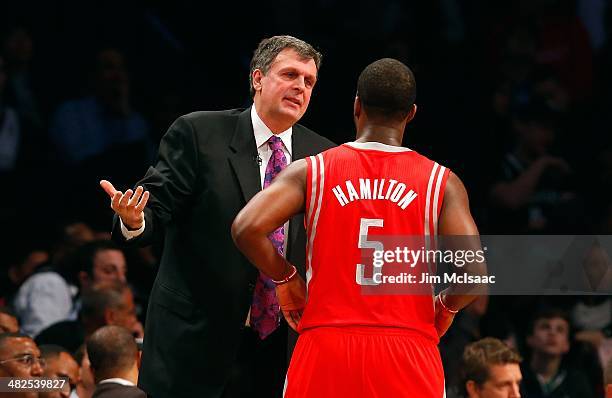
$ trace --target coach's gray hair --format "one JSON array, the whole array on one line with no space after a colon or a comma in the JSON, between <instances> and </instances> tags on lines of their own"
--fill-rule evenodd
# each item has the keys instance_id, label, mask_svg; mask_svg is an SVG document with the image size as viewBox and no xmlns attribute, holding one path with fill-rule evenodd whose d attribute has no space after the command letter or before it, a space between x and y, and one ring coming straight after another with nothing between
<instances>
[{"instance_id":1,"label":"coach's gray hair","mask_svg":"<svg viewBox=\"0 0 612 398\"><path fill-rule=\"evenodd\" d=\"M318 72L321 64L322 55L312 46L304 41L288 35L283 35L279 36L275 36L262 40L254 52L250 65L250 69L249 80L251 97L255 96L255 91L253 87L252 74L255 69L260 69L265 76L271 65L279 53L286 48L290 48L296 51L299 55L305 59L313 59Z\"/></svg>"}]
</instances>

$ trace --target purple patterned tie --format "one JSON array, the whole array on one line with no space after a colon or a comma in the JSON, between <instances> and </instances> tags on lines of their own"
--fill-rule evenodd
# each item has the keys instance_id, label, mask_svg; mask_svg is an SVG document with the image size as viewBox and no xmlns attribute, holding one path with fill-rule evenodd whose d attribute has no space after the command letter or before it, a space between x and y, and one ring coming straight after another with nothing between
<instances>
[{"instance_id":1,"label":"purple patterned tie","mask_svg":"<svg viewBox=\"0 0 612 398\"><path fill-rule=\"evenodd\" d=\"M280 322L280 309L275 292L275 285L270 278L260 272L259 276L256 283L250 316L250 323L253 328L259 335L262 340L273 332L278 326ZM267 165L265 173L263 187L264 189L270 185L274 177L284 169L287 165L287 159L282 149L283 145L282 141L278 136L274 135L268 141L268 145L272 151L272 155ZM281 226L268 236L274 246L282 256L284 252L284 226Z\"/></svg>"}]
</instances>

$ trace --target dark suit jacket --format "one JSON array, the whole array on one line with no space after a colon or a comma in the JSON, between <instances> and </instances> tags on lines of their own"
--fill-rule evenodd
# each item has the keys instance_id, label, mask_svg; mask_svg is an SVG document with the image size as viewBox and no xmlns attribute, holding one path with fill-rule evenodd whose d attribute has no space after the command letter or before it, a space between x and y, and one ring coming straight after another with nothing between
<instances>
[{"instance_id":1,"label":"dark suit jacket","mask_svg":"<svg viewBox=\"0 0 612 398\"><path fill-rule=\"evenodd\" d=\"M126 386L121 384L115 383L105 383L101 384L98 384L91 398L147 398L146 394L140 389L134 386Z\"/></svg>"},{"instance_id":2,"label":"dark suit jacket","mask_svg":"<svg viewBox=\"0 0 612 398\"><path fill-rule=\"evenodd\" d=\"M139 384L148 394L156 397L216 397L221 395L237 351L241 333L249 309L258 272L235 247L231 237L231 224L239 211L261 188L257 152L249 109L212 112L196 112L181 117L169 128L160 145L158 163L148 171L141 184L151 193L145 212L145 230L142 235L129 241L129 245L145 245L163 235L164 245L159 271L151 293L146 322L142 366ZM333 147L332 142L299 125L294 125L292 136L292 159L297 160ZM302 216L296 216L290 222L288 238L287 259L303 271L305 259L305 235ZM112 236L118 241L124 240L116 217Z\"/></svg>"}]
</instances>

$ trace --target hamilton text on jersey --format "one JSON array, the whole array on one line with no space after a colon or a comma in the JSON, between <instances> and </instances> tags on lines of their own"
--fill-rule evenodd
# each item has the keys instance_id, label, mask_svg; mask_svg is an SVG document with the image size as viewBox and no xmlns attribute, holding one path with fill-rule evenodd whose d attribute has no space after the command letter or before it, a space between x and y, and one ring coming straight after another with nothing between
<instances>
[{"instance_id":1,"label":"hamilton text on jersey","mask_svg":"<svg viewBox=\"0 0 612 398\"><path fill-rule=\"evenodd\" d=\"M351 180L345 181L346 192L340 184L332 188L333 193L342 207L349 203L354 201L367 199L372 200L389 200L405 210L410 203L416 198L417 194L411 189L406 192L407 188L406 184L393 179L377 179L359 178L358 184L353 184ZM359 192L355 187L356 185L359 187Z\"/></svg>"}]
</instances>

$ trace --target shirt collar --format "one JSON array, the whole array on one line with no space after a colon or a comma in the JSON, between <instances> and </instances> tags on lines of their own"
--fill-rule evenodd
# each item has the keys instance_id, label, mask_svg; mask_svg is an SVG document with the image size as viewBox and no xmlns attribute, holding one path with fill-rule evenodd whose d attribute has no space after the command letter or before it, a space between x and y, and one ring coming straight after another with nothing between
<instances>
[{"instance_id":1,"label":"shirt collar","mask_svg":"<svg viewBox=\"0 0 612 398\"><path fill-rule=\"evenodd\" d=\"M266 143L273 134L269 128L265 124L258 115L254 103L251 109L251 117L255 139L257 148L259 148ZM292 131L292 127L289 127L288 129L277 135L280 138L290 155L292 155L291 140Z\"/></svg>"},{"instance_id":2,"label":"shirt collar","mask_svg":"<svg viewBox=\"0 0 612 398\"><path fill-rule=\"evenodd\" d=\"M115 383L120 384L126 386L135 386L135 384L128 380L120 378L108 378L110 379L105 379L99 382L98 384Z\"/></svg>"}]
</instances>

